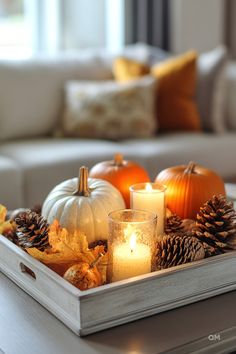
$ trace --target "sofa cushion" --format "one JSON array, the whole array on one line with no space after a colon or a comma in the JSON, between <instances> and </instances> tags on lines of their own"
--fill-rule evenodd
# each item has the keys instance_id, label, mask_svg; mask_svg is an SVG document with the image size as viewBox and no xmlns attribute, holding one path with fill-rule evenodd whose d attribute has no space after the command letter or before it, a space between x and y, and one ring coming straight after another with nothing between
<instances>
[{"instance_id":1,"label":"sofa cushion","mask_svg":"<svg viewBox=\"0 0 236 354\"><path fill-rule=\"evenodd\" d=\"M193 51L190 51L182 55L168 59L156 65L149 69L151 74L158 79L158 88L156 98L156 103L157 121L161 131L200 131L200 119L194 98L196 91L197 70L196 69L197 54ZM146 75L148 72L148 66L142 63L121 57L115 60L113 66L114 75L117 81L122 82L128 82L136 77L140 77Z\"/></svg>"},{"instance_id":2,"label":"sofa cushion","mask_svg":"<svg viewBox=\"0 0 236 354\"><path fill-rule=\"evenodd\" d=\"M200 119L194 97L195 96L197 75L196 69L197 55L194 51L190 51L182 55L167 60L152 67L152 75L158 79L159 87L157 95L157 120L159 118L160 130L165 131L200 131L201 129Z\"/></svg>"},{"instance_id":3,"label":"sofa cushion","mask_svg":"<svg viewBox=\"0 0 236 354\"><path fill-rule=\"evenodd\" d=\"M93 81L70 81L66 84L65 93L65 108L63 118L63 131L65 136L115 139L119 139L135 137L148 137L153 136L157 128L155 116L155 105L156 79L149 77L145 77L128 83L118 83L114 81L107 81L103 82Z\"/></svg>"},{"instance_id":4,"label":"sofa cushion","mask_svg":"<svg viewBox=\"0 0 236 354\"><path fill-rule=\"evenodd\" d=\"M132 158L138 157L143 162L149 173L151 178L154 179L155 177L162 169L180 164L185 164L190 161L194 161L205 166L213 169L221 175L226 180L236 176L236 165L234 165L236 145L236 133L226 133L219 136L205 133L190 133L186 134L182 133L171 134L159 135L158 137L150 139L134 140L128 140L123 143L125 146L126 155Z\"/></svg>"},{"instance_id":5,"label":"sofa cushion","mask_svg":"<svg viewBox=\"0 0 236 354\"><path fill-rule=\"evenodd\" d=\"M201 118L202 126L205 131L213 131L217 133L221 133L226 131L225 116L225 103L226 97L225 92L225 84L223 79L227 58L227 52L225 46L219 46L211 51L203 53L199 55L197 63L198 78L196 99ZM154 47L140 44L137 44L136 50L140 49L140 53L149 52L149 57L146 53L146 59L143 63L156 64L174 55L172 54ZM142 58L140 55L140 59L137 57L133 59L139 60ZM123 53L127 58L126 52Z\"/></svg>"},{"instance_id":6,"label":"sofa cushion","mask_svg":"<svg viewBox=\"0 0 236 354\"><path fill-rule=\"evenodd\" d=\"M123 57L127 58L131 60L134 60L151 65L151 66L166 59L171 57L172 55L171 53L164 50L160 48L149 45L144 43L139 42L134 44L128 45L123 48L118 52L113 55L113 59L119 57Z\"/></svg>"},{"instance_id":7,"label":"sofa cushion","mask_svg":"<svg viewBox=\"0 0 236 354\"><path fill-rule=\"evenodd\" d=\"M4 156L0 156L0 204L6 205L7 209L11 209L18 208L22 206L24 202L23 197L23 189L22 191L23 183L23 177L21 169L19 167L18 163L14 162L13 160L9 158Z\"/></svg>"},{"instance_id":8,"label":"sofa cushion","mask_svg":"<svg viewBox=\"0 0 236 354\"><path fill-rule=\"evenodd\" d=\"M220 46L215 49L209 52L200 55L198 62L198 74L197 97L198 104L203 126L204 130L209 131L213 131L217 133L221 133L225 131L225 117L223 109L224 109L224 101L220 106L218 103L218 95L217 91L221 89L222 74L223 74L226 62L227 56L227 52L224 46ZM218 109L215 111L215 105L218 105Z\"/></svg>"},{"instance_id":9,"label":"sofa cushion","mask_svg":"<svg viewBox=\"0 0 236 354\"><path fill-rule=\"evenodd\" d=\"M226 117L227 125L228 129L236 131L236 61L230 61L228 65L226 71Z\"/></svg>"},{"instance_id":10,"label":"sofa cushion","mask_svg":"<svg viewBox=\"0 0 236 354\"><path fill-rule=\"evenodd\" d=\"M12 198L12 206L16 197L16 205L31 207L35 204L42 203L49 192L55 185L66 179L76 176L81 165L85 165L90 168L96 163L105 160L111 160L114 153L119 152L123 153L126 159L131 159L136 161L146 168L149 173L152 180L162 169L179 164L185 164L192 160L213 169L226 179L236 176L236 168L233 162L236 148L236 134L231 133L223 134L220 136L203 133L178 133L174 134L166 134L150 139L138 139L126 140L120 143L98 140L74 139L40 139L1 144L0 149L0 154L15 160L18 165L20 165L23 172L24 184L21 179L21 186L24 186L25 202L21 202L19 190L19 181L16 176L20 177L20 173L12 162L10 166L15 175L8 173L3 179L4 190L0 189L4 200L7 198Z\"/></svg>"},{"instance_id":11,"label":"sofa cushion","mask_svg":"<svg viewBox=\"0 0 236 354\"><path fill-rule=\"evenodd\" d=\"M111 72L109 65L103 57L85 53L75 57L63 57L55 59L47 59L29 60L13 62L0 62L0 140L39 136L50 134L56 125L59 117L62 104L63 92L64 83L69 80L91 80L104 80L113 78Z\"/></svg>"}]
</instances>

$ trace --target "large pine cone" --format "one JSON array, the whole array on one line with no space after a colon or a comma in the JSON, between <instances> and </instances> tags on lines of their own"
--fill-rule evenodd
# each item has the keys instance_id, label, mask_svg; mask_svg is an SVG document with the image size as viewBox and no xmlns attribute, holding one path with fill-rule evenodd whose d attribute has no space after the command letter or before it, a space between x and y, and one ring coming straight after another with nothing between
<instances>
[{"instance_id":1,"label":"large pine cone","mask_svg":"<svg viewBox=\"0 0 236 354\"><path fill-rule=\"evenodd\" d=\"M28 211L19 215L19 217L15 218L16 228L16 234L18 239L18 243L20 247L25 248L30 248L34 247L42 251L49 247L49 241L48 236L49 226L47 222L43 217L32 211L28 210Z\"/></svg>"},{"instance_id":2,"label":"large pine cone","mask_svg":"<svg viewBox=\"0 0 236 354\"><path fill-rule=\"evenodd\" d=\"M157 270L163 269L194 261L198 260L203 259L205 255L204 248L202 244L198 239L193 236L187 235L170 234L164 236L159 240L157 244L156 257L155 261Z\"/></svg>"},{"instance_id":3,"label":"large pine cone","mask_svg":"<svg viewBox=\"0 0 236 354\"><path fill-rule=\"evenodd\" d=\"M218 254L224 253L228 250L232 250L236 249L236 213L233 207L233 203L226 200L224 196L221 195L217 196L213 196L213 198L204 204L204 206L200 208L200 212L197 216L196 229L193 234L203 243L205 250L207 256L212 256Z\"/></svg>"}]
</instances>

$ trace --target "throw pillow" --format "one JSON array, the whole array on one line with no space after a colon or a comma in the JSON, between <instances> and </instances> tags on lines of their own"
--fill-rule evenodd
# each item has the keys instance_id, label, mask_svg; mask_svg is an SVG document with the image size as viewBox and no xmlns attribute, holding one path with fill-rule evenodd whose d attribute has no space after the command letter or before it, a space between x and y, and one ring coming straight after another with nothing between
<instances>
[{"instance_id":1,"label":"throw pillow","mask_svg":"<svg viewBox=\"0 0 236 354\"><path fill-rule=\"evenodd\" d=\"M232 131L236 132L236 64L234 60L231 60L228 64L226 71L226 75L225 79L226 83L226 108L227 106L226 113L226 120L227 128Z\"/></svg>"},{"instance_id":2,"label":"throw pillow","mask_svg":"<svg viewBox=\"0 0 236 354\"><path fill-rule=\"evenodd\" d=\"M147 64L134 60L128 58L120 57L114 61L113 68L115 75L115 79L119 82L124 82L139 78L140 77L146 75L150 73L150 68Z\"/></svg>"},{"instance_id":3,"label":"throw pillow","mask_svg":"<svg viewBox=\"0 0 236 354\"><path fill-rule=\"evenodd\" d=\"M207 131L213 131L217 133L225 132L226 128L224 106L225 99L224 101L222 94L224 91L224 80L222 80L224 74L227 57L227 52L224 46L220 46L215 49L209 52L200 55L197 64L198 75L197 90L197 98L198 106L201 118L202 124L203 129Z\"/></svg>"},{"instance_id":4,"label":"throw pillow","mask_svg":"<svg viewBox=\"0 0 236 354\"><path fill-rule=\"evenodd\" d=\"M143 63L147 63L150 65L155 64L164 60L172 56L171 53L168 52L160 48L149 45L145 43L139 42L138 43L127 45L115 54L113 56L113 60L117 57L123 57L135 60Z\"/></svg>"},{"instance_id":5,"label":"throw pillow","mask_svg":"<svg viewBox=\"0 0 236 354\"><path fill-rule=\"evenodd\" d=\"M135 137L150 137L155 133L157 126L155 118L155 102L154 102L156 87L156 79L150 77L146 77L129 83L121 84L113 81L97 82L77 82L71 81L66 84L65 111L63 117L63 127L64 135L70 136L94 138L121 139Z\"/></svg>"},{"instance_id":6,"label":"throw pillow","mask_svg":"<svg viewBox=\"0 0 236 354\"><path fill-rule=\"evenodd\" d=\"M154 66L150 69L153 76L157 78L158 82L158 90L156 100L157 105L156 109L159 127L161 131L175 131L177 130L200 131L200 120L194 98L196 86L196 65L197 55L193 50L180 56L169 59ZM134 78L134 72L138 73L138 76L142 76L144 72L144 64L125 59L117 58L114 64L113 69L115 78L119 81L127 81Z\"/></svg>"}]
</instances>

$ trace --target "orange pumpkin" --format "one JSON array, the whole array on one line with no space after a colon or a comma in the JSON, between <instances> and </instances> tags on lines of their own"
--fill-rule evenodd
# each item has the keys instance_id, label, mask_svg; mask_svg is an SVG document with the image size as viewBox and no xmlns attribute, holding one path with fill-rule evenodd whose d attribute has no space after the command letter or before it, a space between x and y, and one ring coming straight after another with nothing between
<instances>
[{"instance_id":1,"label":"orange pumpkin","mask_svg":"<svg viewBox=\"0 0 236 354\"><path fill-rule=\"evenodd\" d=\"M114 154L114 160L109 161L105 161L97 164L90 170L89 176L93 178L103 179L109 182L118 189L121 193L125 201L127 209L130 207L130 194L129 187L132 185L138 183L147 182L151 181L145 169L133 161L129 161L123 160L123 156L120 154Z\"/></svg>"},{"instance_id":2,"label":"orange pumpkin","mask_svg":"<svg viewBox=\"0 0 236 354\"><path fill-rule=\"evenodd\" d=\"M72 284L81 290L85 290L96 287L100 285L102 285L102 278L96 266L84 262L80 262L70 267L65 273L63 277Z\"/></svg>"},{"instance_id":3,"label":"orange pumpkin","mask_svg":"<svg viewBox=\"0 0 236 354\"><path fill-rule=\"evenodd\" d=\"M197 214L199 211L201 206L214 195L221 194L225 195L225 188L223 180L215 172L191 162L187 166L183 165L168 168L159 173L155 181L161 183L167 186L166 197L166 204L173 214L175 213L184 219L195 219Z\"/></svg>"}]
</instances>

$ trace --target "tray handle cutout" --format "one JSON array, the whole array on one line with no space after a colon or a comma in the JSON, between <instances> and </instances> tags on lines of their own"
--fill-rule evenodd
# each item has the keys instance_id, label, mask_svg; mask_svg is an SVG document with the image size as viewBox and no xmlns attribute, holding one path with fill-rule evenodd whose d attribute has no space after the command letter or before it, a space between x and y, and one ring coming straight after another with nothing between
<instances>
[{"instance_id":1,"label":"tray handle cutout","mask_svg":"<svg viewBox=\"0 0 236 354\"><path fill-rule=\"evenodd\" d=\"M34 272L28 267L21 262L20 265L21 272L35 280L36 280L36 276Z\"/></svg>"}]
</instances>

